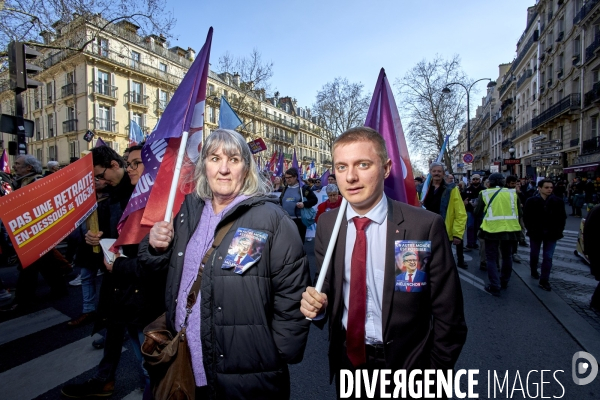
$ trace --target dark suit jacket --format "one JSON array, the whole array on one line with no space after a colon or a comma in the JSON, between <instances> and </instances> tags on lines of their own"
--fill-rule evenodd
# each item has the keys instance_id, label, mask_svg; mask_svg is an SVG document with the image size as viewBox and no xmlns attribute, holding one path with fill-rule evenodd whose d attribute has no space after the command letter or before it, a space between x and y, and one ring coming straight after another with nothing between
<instances>
[{"instance_id":1,"label":"dark suit jacket","mask_svg":"<svg viewBox=\"0 0 600 400\"><path fill-rule=\"evenodd\" d=\"M423 209L388 199L387 236L382 312L383 323L382 327L386 367L392 369L452 369L466 340L467 329L464 315L462 294L459 278L442 218L438 215ZM343 300L344 257L348 222L344 219L341 225L338 238L322 291L328 295L328 306L325 318L314 323L322 328L328 318L330 344L329 355L331 380L339 369L338 364L344 351L342 316L344 307ZM396 240L427 240L432 242L430 262L420 267L428 276L428 283L420 292L407 292L395 291L395 244ZM315 249L318 271L321 267L339 208L322 215L317 226Z\"/></svg>"}]
</instances>

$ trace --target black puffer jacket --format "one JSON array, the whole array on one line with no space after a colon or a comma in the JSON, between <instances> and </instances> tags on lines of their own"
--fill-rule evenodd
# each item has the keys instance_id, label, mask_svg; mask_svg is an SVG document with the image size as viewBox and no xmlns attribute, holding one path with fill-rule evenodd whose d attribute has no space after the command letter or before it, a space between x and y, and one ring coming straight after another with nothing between
<instances>
[{"instance_id":1,"label":"black puffer jacket","mask_svg":"<svg viewBox=\"0 0 600 400\"><path fill-rule=\"evenodd\" d=\"M539 194L530 198L526 201L523 214L524 218L524 223L527 230L527 236L536 240L551 240L556 241L562 238L567 216L566 215L564 201L553 195L548 196L545 201Z\"/></svg>"},{"instance_id":2,"label":"black puffer jacket","mask_svg":"<svg viewBox=\"0 0 600 400\"><path fill-rule=\"evenodd\" d=\"M273 197L252 197L240 203L225 215L215 231L232 220L234 224L212 255L204 270L201 292L201 333L204 365L211 397L221 399L289 399L289 376L287 364L301 362L309 330L309 322L304 318L299 309L302 293L310 283L309 264L295 226ZM138 256L145 268L155 270L168 269L166 294L167 322L171 331L176 331L174 320L178 292L184 264L184 256L188 242L198 226L205 202L193 194L187 196L174 221L174 239L168 251L158 256L149 245L147 236L141 243ZM241 275L234 273L233 269L221 269L222 265L235 232L240 227L266 232L268 236L261 258L250 268Z\"/></svg>"}]
</instances>

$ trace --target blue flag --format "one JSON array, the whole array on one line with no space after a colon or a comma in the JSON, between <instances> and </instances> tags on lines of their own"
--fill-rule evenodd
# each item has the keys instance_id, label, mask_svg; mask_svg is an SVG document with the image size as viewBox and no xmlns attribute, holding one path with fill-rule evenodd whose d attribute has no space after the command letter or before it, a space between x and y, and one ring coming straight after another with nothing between
<instances>
[{"instance_id":1,"label":"blue flag","mask_svg":"<svg viewBox=\"0 0 600 400\"><path fill-rule=\"evenodd\" d=\"M234 130L242 124L242 122L238 116L232 108L224 96L222 96L220 101L219 124L219 128Z\"/></svg>"},{"instance_id":2,"label":"blue flag","mask_svg":"<svg viewBox=\"0 0 600 400\"><path fill-rule=\"evenodd\" d=\"M129 131L129 146L133 146L138 145L142 142L143 142L145 137L143 132L141 128L134 120L130 120Z\"/></svg>"}]
</instances>

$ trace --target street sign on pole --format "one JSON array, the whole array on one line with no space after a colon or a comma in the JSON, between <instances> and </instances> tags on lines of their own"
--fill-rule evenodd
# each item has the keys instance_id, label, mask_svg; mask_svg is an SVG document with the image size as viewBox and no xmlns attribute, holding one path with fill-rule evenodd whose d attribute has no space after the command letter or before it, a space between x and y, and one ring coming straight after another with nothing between
<instances>
[{"instance_id":1,"label":"street sign on pole","mask_svg":"<svg viewBox=\"0 0 600 400\"><path fill-rule=\"evenodd\" d=\"M470 152L465 152L463 156L463 160L466 164L470 164L474 161L474 157L472 153Z\"/></svg>"}]
</instances>

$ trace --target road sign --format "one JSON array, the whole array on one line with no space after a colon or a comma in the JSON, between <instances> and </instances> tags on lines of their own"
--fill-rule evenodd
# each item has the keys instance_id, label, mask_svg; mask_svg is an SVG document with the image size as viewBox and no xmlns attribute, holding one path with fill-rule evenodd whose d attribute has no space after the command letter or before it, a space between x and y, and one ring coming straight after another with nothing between
<instances>
[{"instance_id":1,"label":"road sign","mask_svg":"<svg viewBox=\"0 0 600 400\"><path fill-rule=\"evenodd\" d=\"M463 160L466 164L470 164L474 161L474 157L472 153L468 152L465 152L463 156Z\"/></svg>"}]
</instances>

